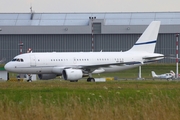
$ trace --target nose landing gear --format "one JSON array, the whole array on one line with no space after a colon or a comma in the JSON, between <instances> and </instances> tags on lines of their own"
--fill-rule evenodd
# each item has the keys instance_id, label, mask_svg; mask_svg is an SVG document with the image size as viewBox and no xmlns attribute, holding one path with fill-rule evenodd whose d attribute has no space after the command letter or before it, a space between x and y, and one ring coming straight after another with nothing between
<instances>
[{"instance_id":1,"label":"nose landing gear","mask_svg":"<svg viewBox=\"0 0 180 120\"><path fill-rule=\"evenodd\" d=\"M31 74L28 74L28 78L27 82L32 82L32 78Z\"/></svg>"}]
</instances>

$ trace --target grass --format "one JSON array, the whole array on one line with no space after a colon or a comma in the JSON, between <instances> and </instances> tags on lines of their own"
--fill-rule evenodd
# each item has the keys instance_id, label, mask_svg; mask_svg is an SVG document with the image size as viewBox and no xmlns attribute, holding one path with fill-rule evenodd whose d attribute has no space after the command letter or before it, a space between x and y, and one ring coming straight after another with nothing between
<instances>
[{"instance_id":1,"label":"grass","mask_svg":"<svg viewBox=\"0 0 180 120\"><path fill-rule=\"evenodd\" d=\"M176 81L166 82L168 81L111 81L103 83L91 83L81 82L75 83L55 81L40 81L31 83L21 82L2 82L0 85L0 115L2 120L22 120L20 119L27 120L33 119L38 120L42 119L49 120L49 119L56 120L96 120L96 119L113 120L111 119L117 120L121 119L126 120L142 119L143 120L156 120L154 119L163 120L176 120L180 119L180 83Z\"/></svg>"},{"instance_id":2,"label":"grass","mask_svg":"<svg viewBox=\"0 0 180 120\"><path fill-rule=\"evenodd\" d=\"M120 72L97 75L93 77L111 77L116 76L120 78L127 78L127 80L121 80L111 81L96 83L88 83L84 80L77 82L77 83L59 80L41 81L39 80L35 82L30 83L26 82L0 82L0 119L3 120L43 120L41 119L47 120L51 119L52 120L180 120L180 81L176 80L172 81L160 80L151 80L150 71L155 70L159 74L167 72L171 70L175 70L175 65L171 64L167 64L159 65L153 64L149 65L142 66L142 76L149 79L140 81L138 80L129 80L129 78L137 78L138 68Z\"/></svg>"}]
</instances>

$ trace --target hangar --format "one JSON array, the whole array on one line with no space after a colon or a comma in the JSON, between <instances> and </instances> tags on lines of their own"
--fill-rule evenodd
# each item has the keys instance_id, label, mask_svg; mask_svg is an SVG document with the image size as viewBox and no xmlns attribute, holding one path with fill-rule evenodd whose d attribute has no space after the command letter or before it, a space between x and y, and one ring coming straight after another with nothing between
<instances>
[{"instance_id":1,"label":"hangar","mask_svg":"<svg viewBox=\"0 0 180 120\"><path fill-rule=\"evenodd\" d=\"M95 51L93 52L102 51L125 51L131 48L138 38L149 24L152 21L156 20L161 21L161 25L155 52L161 53L167 55L176 55L176 34L180 32L180 12L126 12L104 13L35 13L31 13L0 13L0 52L1 50L0 58L6 58L6 62L10 61L13 57L20 53L20 48L19 43L23 43L22 49L25 53L30 47L35 52L82 52ZM165 59L159 62L164 63L172 63L176 60L169 59Z\"/></svg>"}]
</instances>

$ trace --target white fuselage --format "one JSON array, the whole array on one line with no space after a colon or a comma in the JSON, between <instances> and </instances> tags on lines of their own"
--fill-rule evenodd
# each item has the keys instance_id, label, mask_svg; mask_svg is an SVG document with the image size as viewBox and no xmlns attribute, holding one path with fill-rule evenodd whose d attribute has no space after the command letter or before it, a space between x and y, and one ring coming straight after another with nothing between
<instances>
[{"instance_id":1,"label":"white fuselage","mask_svg":"<svg viewBox=\"0 0 180 120\"><path fill-rule=\"evenodd\" d=\"M165 73L167 74L163 74L154 76L154 78L167 79L173 79L174 77L175 76L170 73Z\"/></svg>"},{"instance_id":2,"label":"white fuselage","mask_svg":"<svg viewBox=\"0 0 180 120\"><path fill-rule=\"evenodd\" d=\"M61 53L52 52L50 53L28 53L19 55L14 58L16 60L13 60L6 64L5 67L8 71L19 73L34 74L46 73L49 74L53 73L58 74L60 75L63 69L67 68L71 68L78 69L89 67L93 69L92 73L113 72L128 69L142 65L144 61L142 58L148 56L153 56L157 55L158 56L162 54L146 53L139 53L139 54L131 52L84 52L86 53L81 52ZM119 64L126 62L131 62L131 64ZM23 59L23 61L17 61L17 59ZM133 65L133 61L135 62Z\"/></svg>"},{"instance_id":3,"label":"white fuselage","mask_svg":"<svg viewBox=\"0 0 180 120\"><path fill-rule=\"evenodd\" d=\"M158 34L160 25L160 21L152 21L140 37L132 47L132 48L125 52L72 52L58 53L54 52L50 53L29 53L23 54L16 56L13 60L9 62L5 65L5 69L8 71L17 73L34 74L38 74L40 78L45 79L51 78L55 78L57 76L62 75L65 80L76 81L82 78L83 77L88 75L90 77L86 80L89 81L95 81L91 74L93 73L112 72L128 69L159 60L164 58L163 54L154 53Z\"/></svg>"}]
</instances>

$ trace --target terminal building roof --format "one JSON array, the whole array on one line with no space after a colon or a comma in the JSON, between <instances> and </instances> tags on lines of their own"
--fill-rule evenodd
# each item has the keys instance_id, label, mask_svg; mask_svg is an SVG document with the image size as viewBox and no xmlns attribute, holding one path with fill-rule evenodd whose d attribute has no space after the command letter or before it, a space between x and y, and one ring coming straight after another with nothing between
<instances>
[{"instance_id":1,"label":"terminal building roof","mask_svg":"<svg viewBox=\"0 0 180 120\"><path fill-rule=\"evenodd\" d=\"M108 13L0 13L0 26L85 26L89 25L89 19L95 18L96 19L100 19L104 20L104 25L147 25L152 21L161 21L162 26L163 25L180 25L180 12L118 12L110 13L106 12Z\"/></svg>"}]
</instances>

